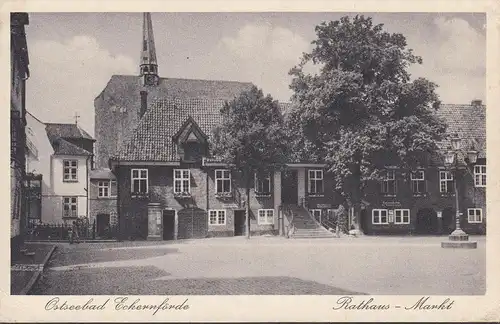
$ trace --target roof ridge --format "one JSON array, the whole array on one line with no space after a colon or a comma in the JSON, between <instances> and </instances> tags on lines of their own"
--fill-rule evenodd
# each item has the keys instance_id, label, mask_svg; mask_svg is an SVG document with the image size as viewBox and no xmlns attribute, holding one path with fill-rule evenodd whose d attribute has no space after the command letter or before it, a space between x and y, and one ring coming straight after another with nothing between
<instances>
[{"instance_id":1,"label":"roof ridge","mask_svg":"<svg viewBox=\"0 0 500 324\"><path fill-rule=\"evenodd\" d=\"M28 113L30 115L39 122L46 125L46 123L42 121L33 114L27 110L26 109L26 113Z\"/></svg>"}]
</instances>

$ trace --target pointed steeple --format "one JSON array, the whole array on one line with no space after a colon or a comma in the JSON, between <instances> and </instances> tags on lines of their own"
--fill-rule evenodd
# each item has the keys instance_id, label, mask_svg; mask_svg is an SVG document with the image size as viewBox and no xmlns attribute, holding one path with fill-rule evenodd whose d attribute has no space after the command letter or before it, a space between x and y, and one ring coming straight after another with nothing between
<instances>
[{"instance_id":1,"label":"pointed steeple","mask_svg":"<svg viewBox=\"0 0 500 324\"><path fill-rule=\"evenodd\" d=\"M157 85L159 80L158 73L158 68L156 54L151 15L150 13L143 13L143 35L141 47L140 70L140 74L142 81L144 85Z\"/></svg>"}]
</instances>

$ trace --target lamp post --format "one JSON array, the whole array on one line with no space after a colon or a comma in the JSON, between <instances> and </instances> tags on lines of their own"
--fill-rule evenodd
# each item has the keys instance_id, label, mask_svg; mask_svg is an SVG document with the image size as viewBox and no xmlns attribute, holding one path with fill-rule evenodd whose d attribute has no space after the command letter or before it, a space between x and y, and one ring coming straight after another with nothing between
<instances>
[{"instance_id":1,"label":"lamp post","mask_svg":"<svg viewBox=\"0 0 500 324\"><path fill-rule=\"evenodd\" d=\"M455 202L456 216L455 214L456 228L449 236L449 240L441 242L441 247L444 248L471 248L469 249L477 248L477 242L473 241L469 241L469 237L467 233L461 229L460 222L460 217L463 213L460 213L458 184L459 168L459 163L458 158L460 153L464 156L464 160L466 164L466 172L472 175L469 169L470 166L476 163L478 152L473 149L466 152L462 150L461 140L456 133L451 139L451 149L445 155L445 164L449 170L453 174L453 178L455 197Z\"/></svg>"}]
</instances>

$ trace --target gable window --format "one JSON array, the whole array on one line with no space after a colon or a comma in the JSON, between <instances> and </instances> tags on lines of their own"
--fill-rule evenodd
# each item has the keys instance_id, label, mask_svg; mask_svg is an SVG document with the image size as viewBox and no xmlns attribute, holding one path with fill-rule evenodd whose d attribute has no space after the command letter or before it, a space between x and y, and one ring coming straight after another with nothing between
<instances>
[{"instance_id":1,"label":"gable window","mask_svg":"<svg viewBox=\"0 0 500 324\"><path fill-rule=\"evenodd\" d=\"M468 222L471 223L482 223L482 209L478 208L469 208L468 211Z\"/></svg>"},{"instance_id":2,"label":"gable window","mask_svg":"<svg viewBox=\"0 0 500 324\"><path fill-rule=\"evenodd\" d=\"M382 185L381 189L382 193L389 195L395 195L396 193L396 187L395 170L387 170L381 184Z\"/></svg>"},{"instance_id":3,"label":"gable window","mask_svg":"<svg viewBox=\"0 0 500 324\"><path fill-rule=\"evenodd\" d=\"M397 224L409 224L410 222L410 210L408 209L394 209L395 217L394 223Z\"/></svg>"},{"instance_id":4,"label":"gable window","mask_svg":"<svg viewBox=\"0 0 500 324\"><path fill-rule=\"evenodd\" d=\"M132 169L131 172L131 192L134 193L147 193L148 191L148 170L146 169Z\"/></svg>"},{"instance_id":5,"label":"gable window","mask_svg":"<svg viewBox=\"0 0 500 324\"><path fill-rule=\"evenodd\" d=\"M260 225L269 224L273 224L274 222L274 210L272 209L259 209L258 212L258 224Z\"/></svg>"},{"instance_id":6,"label":"gable window","mask_svg":"<svg viewBox=\"0 0 500 324\"><path fill-rule=\"evenodd\" d=\"M308 186L309 191L307 191L311 194L319 194L323 193L323 170L309 170L308 173L308 177L309 181Z\"/></svg>"},{"instance_id":7,"label":"gable window","mask_svg":"<svg viewBox=\"0 0 500 324\"><path fill-rule=\"evenodd\" d=\"M190 170L184 169L175 169L174 172L174 193L190 193Z\"/></svg>"},{"instance_id":8,"label":"gable window","mask_svg":"<svg viewBox=\"0 0 500 324\"><path fill-rule=\"evenodd\" d=\"M78 167L78 161L76 160L64 160L63 163L63 181L67 182L78 181L77 175Z\"/></svg>"},{"instance_id":9,"label":"gable window","mask_svg":"<svg viewBox=\"0 0 500 324\"><path fill-rule=\"evenodd\" d=\"M110 181L99 181L98 184L98 197L109 197L110 195Z\"/></svg>"},{"instance_id":10,"label":"gable window","mask_svg":"<svg viewBox=\"0 0 500 324\"><path fill-rule=\"evenodd\" d=\"M225 225L226 223L226 210L209 210L209 225Z\"/></svg>"},{"instance_id":11,"label":"gable window","mask_svg":"<svg viewBox=\"0 0 500 324\"><path fill-rule=\"evenodd\" d=\"M486 187L486 165L475 165L474 168L474 179L475 187Z\"/></svg>"},{"instance_id":12,"label":"gable window","mask_svg":"<svg viewBox=\"0 0 500 324\"><path fill-rule=\"evenodd\" d=\"M388 224L388 213L387 209L373 209L372 212L372 224Z\"/></svg>"},{"instance_id":13,"label":"gable window","mask_svg":"<svg viewBox=\"0 0 500 324\"><path fill-rule=\"evenodd\" d=\"M76 218L77 216L77 197L63 197L63 217L66 218Z\"/></svg>"},{"instance_id":14,"label":"gable window","mask_svg":"<svg viewBox=\"0 0 500 324\"><path fill-rule=\"evenodd\" d=\"M255 192L261 194L270 194L271 192L271 179L269 174L263 176L259 176L256 173L255 178Z\"/></svg>"},{"instance_id":15,"label":"gable window","mask_svg":"<svg viewBox=\"0 0 500 324\"><path fill-rule=\"evenodd\" d=\"M420 194L425 192L425 174L424 170L418 170L410 173L412 174L410 176L411 180L412 190L414 194Z\"/></svg>"},{"instance_id":16,"label":"gable window","mask_svg":"<svg viewBox=\"0 0 500 324\"><path fill-rule=\"evenodd\" d=\"M216 193L229 193L231 190L231 175L230 170L218 169L219 170L215 170L215 177Z\"/></svg>"},{"instance_id":17,"label":"gable window","mask_svg":"<svg viewBox=\"0 0 500 324\"><path fill-rule=\"evenodd\" d=\"M440 171L439 174L440 188L440 192L443 193L451 193L454 191L453 186L453 174L449 171Z\"/></svg>"}]
</instances>

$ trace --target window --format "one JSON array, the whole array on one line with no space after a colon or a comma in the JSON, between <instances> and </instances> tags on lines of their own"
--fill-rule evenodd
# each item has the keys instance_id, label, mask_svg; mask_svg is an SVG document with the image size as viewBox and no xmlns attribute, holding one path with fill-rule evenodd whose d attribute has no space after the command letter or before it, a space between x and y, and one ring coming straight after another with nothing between
<instances>
[{"instance_id":1,"label":"window","mask_svg":"<svg viewBox=\"0 0 500 324\"><path fill-rule=\"evenodd\" d=\"M408 209L397 209L393 212L395 212L395 219L394 223L397 224L409 224L410 222L410 210Z\"/></svg>"},{"instance_id":2,"label":"window","mask_svg":"<svg viewBox=\"0 0 500 324\"><path fill-rule=\"evenodd\" d=\"M148 191L148 170L146 169L132 169L131 172L131 189L132 193L147 193Z\"/></svg>"},{"instance_id":3,"label":"window","mask_svg":"<svg viewBox=\"0 0 500 324\"><path fill-rule=\"evenodd\" d=\"M265 194L270 194L271 190L271 180L270 175L263 176L259 177L256 173L255 178L255 191L256 193Z\"/></svg>"},{"instance_id":4,"label":"window","mask_svg":"<svg viewBox=\"0 0 500 324\"><path fill-rule=\"evenodd\" d=\"M308 171L309 185L309 193L312 194L319 194L323 193L323 170L310 170Z\"/></svg>"},{"instance_id":5,"label":"window","mask_svg":"<svg viewBox=\"0 0 500 324\"><path fill-rule=\"evenodd\" d=\"M230 170L215 170L216 191L216 193L227 193L231 191L231 175Z\"/></svg>"},{"instance_id":6,"label":"window","mask_svg":"<svg viewBox=\"0 0 500 324\"><path fill-rule=\"evenodd\" d=\"M475 165L474 168L474 176L475 186L478 187L486 187L486 165Z\"/></svg>"},{"instance_id":7,"label":"window","mask_svg":"<svg viewBox=\"0 0 500 324\"><path fill-rule=\"evenodd\" d=\"M453 191L453 176L451 172L449 171L440 171L440 192L443 193L452 193Z\"/></svg>"},{"instance_id":8,"label":"window","mask_svg":"<svg viewBox=\"0 0 500 324\"><path fill-rule=\"evenodd\" d=\"M385 209L373 209L372 212L372 223L375 224L388 224L388 211Z\"/></svg>"},{"instance_id":9,"label":"window","mask_svg":"<svg viewBox=\"0 0 500 324\"><path fill-rule=\"evenodd\" d=\"M384 178L382 182L382 193L389 195L395 195L396 193L396 185L395 174L395 170L387 170L385 174Z\"/></svg>"},{"instance_id":10,"label":"window","mask_svg":"<svg viewBox=\"0 0 500 324\"><path fill-rule=\"evenodd\" d=\"M258 223L259 225L268 224L274 224L274 210L272 209L259 209L258 212Z\"/></svg>"},{"instance_id":11,"label":"window","mask_svg":"<svg viewBox=\"0 0 500 324\"><path fill-rule=\"evenodd\" d=\"M72 181L76 181L78 180L77 175L78 165L78 161L76 160L64 160L63 163L63 180L67 182Z\"/></svg>"},{"instance_id":12,"label":"window","mask_svg":"<svg viewBox=\"0 0 500 324\"><path fill-rule=\"evenodd\" d=\"M469 208L468 211L468 222L471 223L482 223L482 209L478 208Z\"/></svg>"},{"instance_id":13,"label":"window","mask_svg":"<svg viewBox=\"0 0 500 324\"><path fill-rule=\"evenodd\" d=\"M190 170L186 170L176 169L174 171L174 193L189 193L190 191Z\"/></svg>"},{"instance_id":14,"label":"window","mask_svg":"<svg viewBox=\"0 0 500 324\"><path fill-rule=\"evenodd\" d=\"M209 225L225 225L226 223L226 211L224 210L210 210L209 213Z\"/></svg>"},{"instance_id":15,"label":"window","mask_svg":"<svg viewBox=\"0 0 500 324\"><path fill-rule=\"evenodd\" d=\"M63 197L63 217L68 218L76 218L77 216L77 197Z\"/></svg>"},{"instance_id":16,"label":"window","mask_svg":"<svg viewBox=\"0 0 500 324\"><path fill-rule=\"evenodd\" d=\"M411 178L412 190L414 194L418 194L426 192L425 191L425 172L422 170L416 170L418 171L411 172Z\"/></svg>"},{"instance_id":17,"label":"window","mask_svg":"<svg viewBox=\"0 0 500 324\"><path fill-rule=\"evenodd\" d=\"M99 181L98 184L98 197L109 197L110 195L110 181Z\"/></svg>"}]
</instances>

